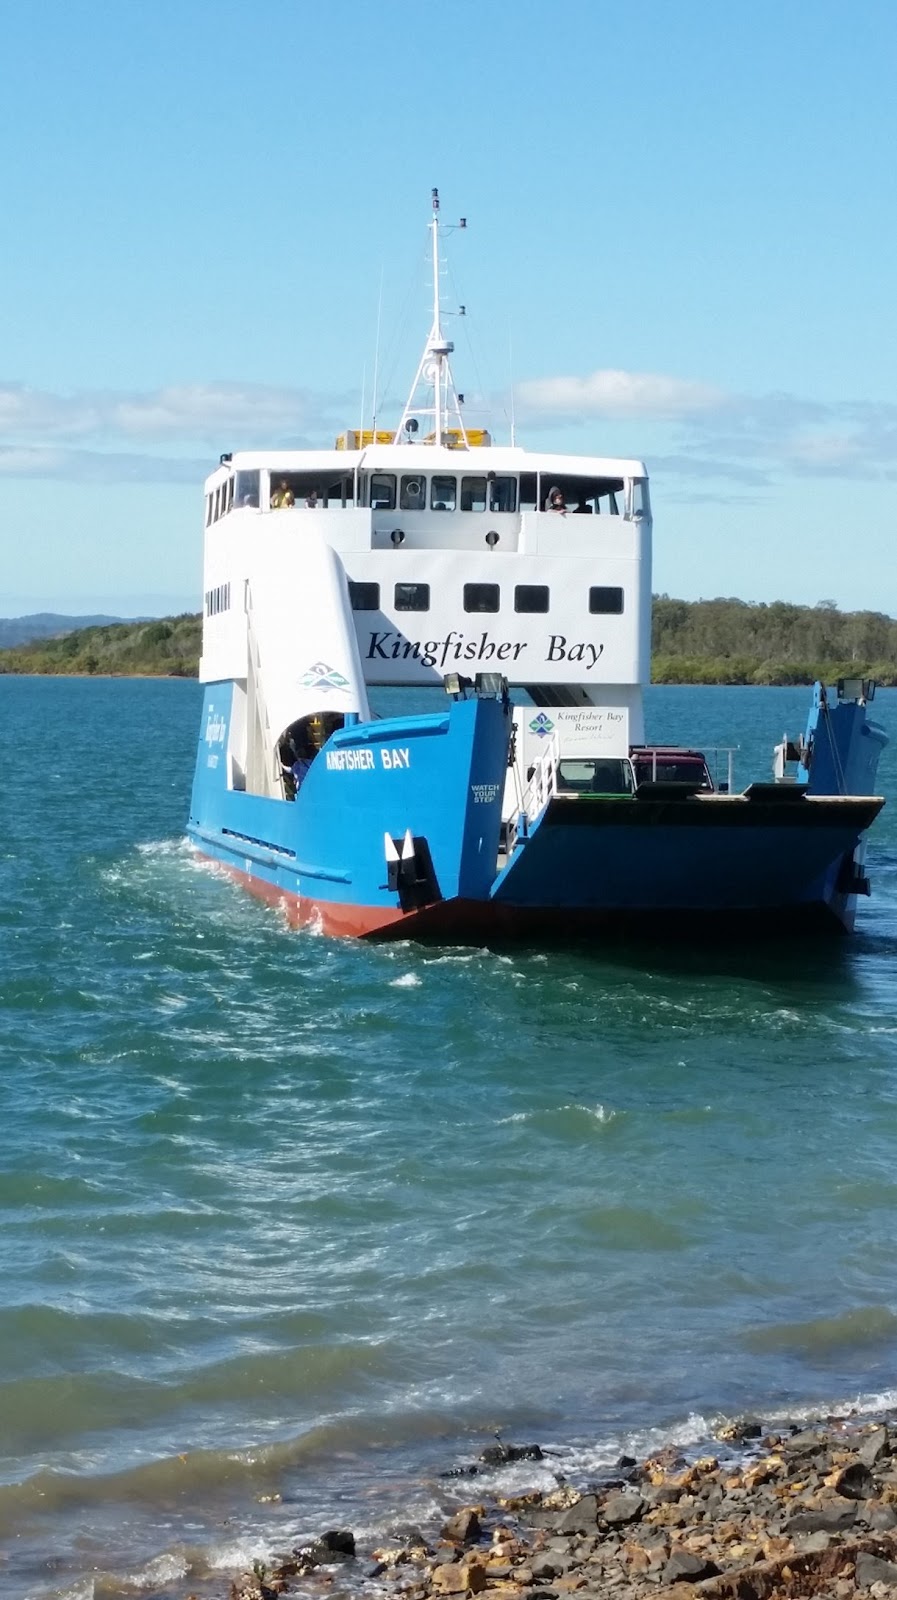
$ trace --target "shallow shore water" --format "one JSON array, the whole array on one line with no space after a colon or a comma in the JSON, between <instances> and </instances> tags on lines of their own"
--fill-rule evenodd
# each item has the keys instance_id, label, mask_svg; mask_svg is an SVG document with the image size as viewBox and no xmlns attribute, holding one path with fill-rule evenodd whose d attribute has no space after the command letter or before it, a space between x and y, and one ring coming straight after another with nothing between
<instances>
[{"instance_id":1,"label":"shallow shore water","mask_svg":"<svg viewBox=\"0 0 897 1600\"><path fill-rule=\"evenodd\" d=\"M892 1416L867 1419L854 1415L767 1433L758 1418L740 1418L719 1426L714 1453L688 1453L669 1443L641 1461L625 1454L597 1480L580 1487L566 1476L567 1453L495 1442L476 1461L452 1474L475 1491L484 1474L548 1478L548 1487L523 1489L511 1483L480 1498L445 1507L445 1519L433 1529L401 1524L374 1550L360 1551L350 1529L331 1530L239 1575L230 1586L231 1600L273 1600L279 1594L344 1592L373 1585L384 1595L416 1600L483 1593L497 1600L559 1600L568 1595L618 1596L625 1600L700 1593L707 1600L763 1600L769 1596L814 1595L846 1600L862 1590L881 1597L897 1590L897 1462Z\"/></svg>"},{"instance_id":2,"label":"shallow shore water","mask_svg":"<svg viewBox=\"0 0 897 1600\"><path fill-rule=\"evenodd\" d=\"M297 934L192 856L183 840L201 696L196 683L4 678L0 700L10 750L0 842L0 1107L5 1135L0 1187L0 1594L85 1600L134 1591L171 1600L225 1593L231 1575L330 1528L349 1526L369 1549L399 1520L435 1528L444 1511L445 1471L470 1461L498 1432L561 1452L564 1474L579 1487L670 1442L690 1454L711 1449L716 1419L755 1407L769 1429L856 1407L870 1417L894 1405L897 1352L897 989L897 807L886 806L868 847L873 890L852 941L702 949L635 946L494 951L348 945ZM806 720L805 690L650 690L649 737L739 747L736 777L767 776L772 745ZM897 692L884 692L873 710L897 734ZM894 745L881 766L883 793L897 795ZM478 1494L513 1492L505 1477L478 1480Z\"/></svg>"}]
</instances>

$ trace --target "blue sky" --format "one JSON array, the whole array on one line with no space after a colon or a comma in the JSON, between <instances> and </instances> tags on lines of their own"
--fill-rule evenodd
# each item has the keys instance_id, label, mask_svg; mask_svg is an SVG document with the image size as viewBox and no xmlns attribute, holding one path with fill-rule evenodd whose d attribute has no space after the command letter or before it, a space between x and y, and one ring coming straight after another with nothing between
<instances>
[{"instance_id":1,"label":"blue sky","mask_svg":"<svg viewBox=\"0 0 897 1600\"><path fill-rule=\"evenodd\" d=\"M505 438L511 366L521 444L644 457L650 469L655 526L655 589L690 598L722 594L897 611L897 367L895 349L897 7L889 0L555 0L452 0L452 4L307 0L29 0L4 16L3 249L0 265L0 615L43 609L139 614L200 606L202 479L224 449L320 443L359 418L364 369L369 393L382 277L382 422L402 403L430 320L425 250L431 185L440 185L444 221L465 214L469 229L448 239L446 303L465 302L469 316L453 326L458 387L490 408L495 436Z\"/></svg>"}]
</instances>

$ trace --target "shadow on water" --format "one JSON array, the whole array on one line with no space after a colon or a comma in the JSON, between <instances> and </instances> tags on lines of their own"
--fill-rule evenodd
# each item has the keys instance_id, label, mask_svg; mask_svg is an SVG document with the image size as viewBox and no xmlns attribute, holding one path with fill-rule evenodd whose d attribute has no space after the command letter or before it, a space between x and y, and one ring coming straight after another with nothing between
<instances>
[{"instance_id":1,"label":"shadow on water","mask_svg":"<svg viewBox=\"0 0 897 1600\"><path fill-rule=\"evenodd\" d=\"M897 933L879 932L853 935L820 931L770 935L723 935L718 931L691 930L674 938L627 933L617 938L574 937L532 940L490 939L488 947L494 953L526 959L550 953L555 957L568 958L594 970L610 968L643 976L654 975L675 979L715 978L780 986L821 987L831 1000L850 1000L861 988L860 962L867 957L897 959Z\"/></svg>"}]
</instances>

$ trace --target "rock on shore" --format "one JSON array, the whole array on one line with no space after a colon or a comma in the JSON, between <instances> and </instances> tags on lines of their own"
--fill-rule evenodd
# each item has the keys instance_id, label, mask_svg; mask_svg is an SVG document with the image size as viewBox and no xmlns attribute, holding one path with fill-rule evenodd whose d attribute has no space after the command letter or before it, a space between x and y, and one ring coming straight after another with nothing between
<instances>
[{"instance_id":1,"label":"rock on shore","mask_svg":"<svg viewBox=\"0 0 897 1600\"><path fill-rule=\"evenodd\" d=\"M412 1529L403 1539L372 1551L355 1578L397 1600L436 1600L482 1594L490 1600L566 1600L570 1596L622 1600L776 1600L793 1595L848 1600L858 1593L879 1600L897 1592L897 1436L883 1423L831 1420L824 1425L762 1437L762 1427L749 1419L719 1431L730 1459L709 1455L689 1461L669 1446L641 1463L623 1457L613 1482L580 1490L562 1484L558 1489L455 1507L438 1536L427 1539ZM242 1578L232 1586L232 1600L270 1600L283 1593L332 1586L337 1562L353 1562L350 1534L332 1534ZM525 1446L514 1458L527 1459Z\"/></svg>"}]
</instances>

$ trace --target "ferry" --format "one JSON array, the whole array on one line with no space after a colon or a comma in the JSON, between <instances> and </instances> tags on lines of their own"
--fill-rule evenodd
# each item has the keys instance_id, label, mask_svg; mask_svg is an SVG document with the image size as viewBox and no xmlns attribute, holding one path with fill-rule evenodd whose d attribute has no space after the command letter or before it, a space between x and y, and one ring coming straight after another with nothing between
<instances>
[{"instance_id":1,"label":"ferry","mask_svg":"<svg viewBox=\"0 0 897 1600\"><path fill-rule=\"evenodd\" d=\"M805 732L775 747L773 776L737 792L698 749L646 743L642 689L650 680L652 518L647 471L642 460L527 450L465 425L463 397L455 387L440 297L441 230L437 190L430 218L433 318L406 404L393 429L347 430L330 449L227 452L205 484L204 611L200 677L205 687L188 834L197 850L300 925L334 935L464 942L567 936L853 927L858 896L869 891L863 860L866 832L884 803L874 784L885 735L866 715L875 685L857 679L815 689ZM433 708L376 717L370 689L435 690Z\"/></svg>"}]
</instances>

